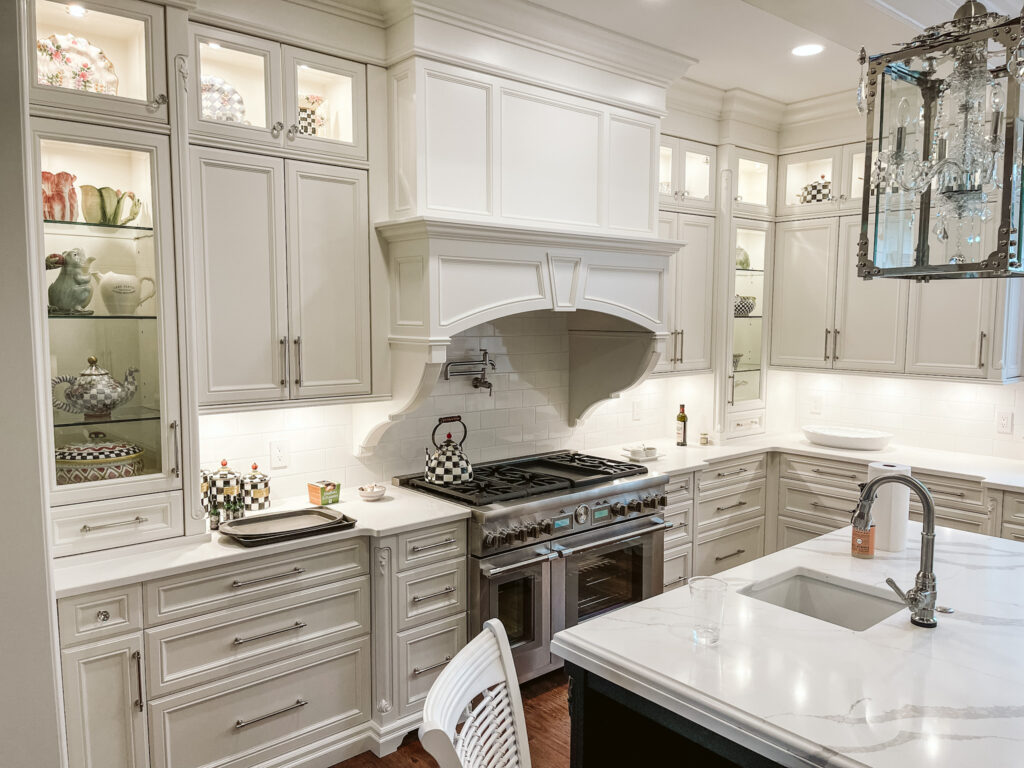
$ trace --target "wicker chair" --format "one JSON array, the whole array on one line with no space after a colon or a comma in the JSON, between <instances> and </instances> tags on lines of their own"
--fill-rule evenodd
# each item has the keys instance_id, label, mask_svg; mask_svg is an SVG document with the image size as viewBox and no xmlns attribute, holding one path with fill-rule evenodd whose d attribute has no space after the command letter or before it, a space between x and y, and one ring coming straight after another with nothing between
<instances>
[{"instance_id":1,"label":"wicker chair","mask_svg":"<svg viewBox=\"0 0 1024 768\"><path fill-rule=\"evenodd\" d=\"M504 628L500 621L493 619L485 622L483 631L456 655L435 681L426 698L419 735L422 746L435 758L441 768L531 768L531 764L521 697L510 647ZM468 714L460 729L459 721L468 708Z\"/></svg>"}]
</instances>

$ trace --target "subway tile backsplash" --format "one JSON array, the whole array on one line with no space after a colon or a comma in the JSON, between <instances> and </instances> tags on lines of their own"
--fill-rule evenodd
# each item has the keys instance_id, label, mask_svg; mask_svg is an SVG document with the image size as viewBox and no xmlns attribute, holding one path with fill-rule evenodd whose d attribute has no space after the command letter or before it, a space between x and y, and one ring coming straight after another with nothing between
<instances>
[{"instance_id":1,"label":"subway tile backsplash","mask_svg":"<svg viewBox=\"0 0 1024 768\"><path fill-rule=\"evenodd\" d=\"M299 407L200 416L201 466L214 469L224 457L235 470L244 470L254 461L272 477L272 495L277 498L304 494L307 481L329 479L352 485L422 470L431 432L441 415L461 414L469 432L465 446L471 461L485 461L562 448L584 449L665 437L673 433L678 403L686 403L694 443L699 432L712 430L713 378L710 374L652 379L602 404L578 428L568 427L568 338L566 313L536 312L504 318L472 328L452 338L448 360L476 359L485 347L496 362L492 396L471 386L472 376L438 381L431 396L415 411L389 428L373 456L365 460L354 456L353 417L360 404ZM287 469L270 468L270 442L286 442L289 460Z\"/></svg>"}]
</instances>

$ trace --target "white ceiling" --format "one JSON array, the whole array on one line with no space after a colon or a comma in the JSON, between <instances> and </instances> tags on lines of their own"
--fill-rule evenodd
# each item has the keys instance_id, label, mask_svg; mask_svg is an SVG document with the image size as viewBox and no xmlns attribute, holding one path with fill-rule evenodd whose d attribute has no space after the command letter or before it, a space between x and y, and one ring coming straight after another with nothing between
<instances>
[{"instance_id":1,"label":"white ceiling","mask_svg":"<svg viewBox=\"0 0 1024 768\"><path fill-rule=\"evenodd\" d=\"M860 70L856 57L862 44L871 53L894 49L925 27L951 18L959 0L529 0L535 4L697 59L685 77L725 90L740 88L787 104L855 88ZM796 45L815 42L825 45L825 51L817 56L800 58L789 53ZM1020 0L989 0L989 9L1012 15L1020 13Z\"/></svg>"}]
</instances>

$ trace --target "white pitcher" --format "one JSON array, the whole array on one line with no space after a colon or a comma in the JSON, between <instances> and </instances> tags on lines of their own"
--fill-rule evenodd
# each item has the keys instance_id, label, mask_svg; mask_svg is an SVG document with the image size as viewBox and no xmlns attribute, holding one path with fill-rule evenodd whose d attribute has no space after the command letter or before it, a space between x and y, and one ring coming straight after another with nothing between
<instances>
[{"instance_id":1,"label":"white pitcher","mask_svg":"<svg viewBox=\"0 0 1024 768\"><path fill-rule=\"evenodd\" d=\"M101 273L93 272L93 276L97 281L103 303L111 315L133 315L142 303L155 296L155 282L149 277L139 278L133 275L121 274L114 272ZM144 295L141 294L141 286L147 282L151 285L150 292Z\"/></svg>"}]
</instances>

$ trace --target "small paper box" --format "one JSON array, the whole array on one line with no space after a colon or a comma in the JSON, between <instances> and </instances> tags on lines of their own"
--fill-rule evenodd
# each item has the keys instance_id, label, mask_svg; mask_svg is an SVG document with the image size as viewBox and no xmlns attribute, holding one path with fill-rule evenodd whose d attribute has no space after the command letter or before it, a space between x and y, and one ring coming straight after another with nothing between
<instances>
[{"instance_id":1,"label":"small paper box","mask_svg":"<svg viewBox=\"0 0 1024 768\"><path fill-rule=\"evenodd\" d=\"M330 481L318 481L307 484L309 499L310 503L314 505L325 505L338 503L340 499L340 488L337 483Z\"/></svg>"}]
</instances>

